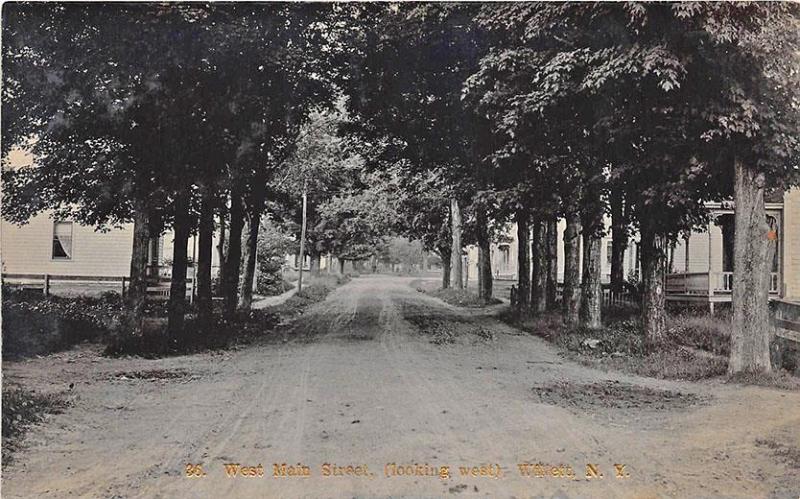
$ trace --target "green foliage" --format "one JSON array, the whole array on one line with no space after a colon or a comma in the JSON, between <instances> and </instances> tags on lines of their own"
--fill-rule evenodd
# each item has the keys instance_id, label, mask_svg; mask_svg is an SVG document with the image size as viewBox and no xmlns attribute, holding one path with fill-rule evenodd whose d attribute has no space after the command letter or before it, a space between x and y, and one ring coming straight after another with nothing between
<instances>
[{"instance_id":1,"label":"green foliage","mask_svg":"<svg viewBox=\"0 0 800 499\"><path fill-rule=\"evenodd\" d=\"M294 234L299 242L302 219L302 195L304 191L307 196L306 252L317 254L333 251L330 239L323 224L328 210L327 204L335 198L346 198L351 194L357 194L366 188L361 178L363 160L351 141L338 133L346 116L340 111L312 112L308 122L302 126L292 154L287 158L284 175L273 180L271 188L283 202L268 204L269 209L286 232Z\"/></svg>"},{"instance_id":2,"label":"green foliage","mask_svg":"<svg viewBox=\"0 0 800 499\"><path fill-rule=\"evenodd\" d=\"M258 236L257 255L257 293L263 295L279 295L292 287L283 281L282 268L285 261L285 255L295 253L296 244L292 237L284 232L271 219L263 219L261 225Z\"/></svg>"},{"instance_id":3,"label":"green foliage","mask_svg":"<svg viewBox=\"0 0 800 499\"><path fill-rule=\"evenodd\" d=\"M380 262L387 264L402 264L407 271L415 266L419 267L422 262L422 245L417 241L411 241L403 237L394 237L389 240L384 252L380 256Z\"/></svg>"},{"instance_id":4,"label":"green foliage","mask_svg":"<svg viewBox=\"0 0 800 499\"><path fill-rule=\"evenodd\" d=\"M172 203L183 193L199 194L192 184L216 191L216 195L235 185L248 201L252 190L258 191L291 150L293 140L310 107L328 101L331 96L321 51L327 50L316 9L272 5L243 9L234 5L71 5L67 6L18 4L4 11L4 84L3 109L28 109L16 128L3 128L3 143L14 146L31 139L38 167L16 170L4 168L4 218L19 222L46 208L95 226L130 221L136 203L149 209L157 233L174 216Z\"/></svg>"},{"instance_id":5,"label":"green foliage","mask_svg":"<svg viewBox=\"0 0 800 499\"><path fill-rule=\"evenodd\" d=\"M99 298L83 297L75 298L51 297L4 289L2 306L3 348L3 358L9 359L30 357L65 350L85 341L100 341L107 338L119 327L122 310L121 297L115 293L108 293Z\"/></svg>"},{"instance_id":6,"label":"green foliage","mask_svg":"<svg viewBox=\"0 0 800 499\"><path fill-rule=\"evenodd\" d=\"M340 258L347 260L361 260L376 254L378 247L384 242L384 238L391 235L397 218L394 207L393 194L378 182L367 180L366 183L374 185L359 192L333 197L320 207L320 220L316 228L320 238L318 245Z\"/></svg>"},{"instance_id":7,"label":"green foliage","mask_svg":"<svg viewBox=\"0 0 800 499\"><path fill-rule=\"evenodd\" d=\"M493 41L478 70L464 82L465 99L490 118L498 146L491 156L496 166L507 170L508 199L513 209L524 198L538 210L552 205L552 193L566 200L582 193L580 187L598 182L624 194L633 223L672 237L706 221L703 202L729 196L731 155L744 155L751 166L771 172L771 182L782 187L797 182L797 156L800 145L790 130L798 128L797 70L798 8L787 4L566 4L539 4L485 5L475 19Z\"/></svg>"}]
</instances>

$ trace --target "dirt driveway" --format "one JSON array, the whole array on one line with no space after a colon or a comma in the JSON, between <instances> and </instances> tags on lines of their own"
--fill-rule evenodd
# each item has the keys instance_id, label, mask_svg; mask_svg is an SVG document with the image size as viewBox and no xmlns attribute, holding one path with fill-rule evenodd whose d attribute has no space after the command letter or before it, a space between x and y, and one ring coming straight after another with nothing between
<instances>
[{"instance_id":1,"label":"dirt driveway","mask_svg":"<svg viewBox=\"0 0 800 499\"><path fill-rule=\"evenodd\" d=\"M800 448L800 393L711 383L674 383L598 372L564 360L541 339L524 335L480 313L459 311L412 289L407 278L363 276L338 289L304 316L287 340L221 353L152 360L103 358L87 349L5 365L5 377L42 390L62 390L74 382L72 407L31 431L26 448L4 472L2 497L314 497L707 497L797 497L800 493L800 458L791 454ZM249 476L228 477L224 464L238 463ZM604 476L586 478L589 462ZM286 476L274 477L275 466L285 463ZM205 476L186 477L187 464L201 464L189 471ZM616 478L614 464L624 464L623 478Z\"/></svg>"}]
</instances>

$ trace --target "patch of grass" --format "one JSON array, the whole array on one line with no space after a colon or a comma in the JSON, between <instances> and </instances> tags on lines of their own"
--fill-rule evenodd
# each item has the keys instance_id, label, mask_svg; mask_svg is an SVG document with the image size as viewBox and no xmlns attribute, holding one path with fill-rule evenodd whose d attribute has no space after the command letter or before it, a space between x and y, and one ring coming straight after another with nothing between
<instances>
[{"instance_id":1,"label":"patch of grass","mask_svg":"<svg viewBox=\"0 0 800 499\"><path fill-rule=\"evenodd\" d=\"M473 324L471 321L433 315L424 310L411 311L413 307L406 305L402 314L407 321L415 326L421 335L429 338L430 343L437 345L449 345L454 344L461 340L472 340L472 345L493 343L498 338L495 332L480 325Z\"/></svg>"},{"instance_id":2,"label":"patch of grass","mask_svg":"<svg viewBox=\"0 0 800 499\"><path fill-rule=\"evenodd\" d=\"M719 357L700 355L689 350L681 349L661 349L643 355L596 357L581 360L586 364L636 374L642 376L663 379L674 379L695 381L724 375L727 370L727 360Z\"/></svg>"},{"instance_id":3,"label":"patch of grass","mask_svg":"<svg viewBox=\"0 0 800 499\"><path fill-rule=\"evenodd\" d=\"M685 348L681 344L671 341L655 346L648 347L645 343L641 324L637 318L630 318L609 324L599 329L589 329L580 327L568 328L563 323L558 312L551 312L538 317L518 319L509 313L501 317L513 325L547 340L567 351L572 358L586 365L625 372L654 378L696 380L723 375L727 369L727 362L724 358Z\"/></svg>"},{"instance_id":4,"label":"patch of grass","mask_svg":"<svg viewBox=\"0 0 800 499\"><path fill-rule=\"evenodd\" d=\"M644 409L659 410L684 408L705 402L707 398L691 393L684 393L633 385L616 381L607 381L585 384L579 384L566 381L562 381L534 387L534 391L538 396L540 401L552 405L575 408L581 411L591 411L599 408L612 409Z\"/></svg>"},{"instance_id":5,"label":"patch of grass","mask_svg":"<svg viewBox=\"0 0 800 499\"><path fill-rule=\"evenodd\" d=\"M520 317L510 310L500 315L500 319L515 327L541 337L565 350L572 358L585 365L621 371L644 376L665 379L697 380L726 375L730 350L731 319L729 309L713 316L702 310L682 309L680 314L668 314L666 340L658 345L647 345L644 340L644 332L638 318L627 315L627 319L611 321L602 328L593 330L580 327L569 328L564 325L558 312L549 312L537 317ZM743 374L728 378L729 382L795 390L800 389L800 379L791 375L788 371L781 369L766 375ZM785 366L794 365L783 360Z\"/></svg>"},{"instance_id":6,"label":"patch of grass","mask_svg":"<svg viewBox=\"0 0 800 499\"><path fill-rule=\"evenodd\" d=\"M767 373L760 373L744 372L728 376L726 382L749 385L753 385L771 388L775 388L789 390L800 390L800 378L793 376L787 371L781 369Z\"/></svg>"},{"instance_id":7,"label":"patch of grass","mask_svg":"<svg viewBox=\"0 0 800 499\"><path fill-rule=\"evenodd\" d=\"M3 462L4 466L11 461L11 456L19 447L27 430L31 425L41 422L47 414L61 413L68 405L65 399L59 395L53 394L40 394L17 387L3 385L2 394L2 440Z\"/></svg>"},{"instance_id":8,"label":"patch of grass","mask_svg":"<svg viewBox=\"0 0 800 499\"><path fill-rule=\"evenodd\" d=\"M474 293L465 289L458 289L448 288L444 289L440 288L431 290L418 286L417 291L424 293L439 299L451 305L460 307L473 308L479 308L495 304L502 303L501 300L494 298L487 300L482 299Z\"/></svg>"}]
</instances>

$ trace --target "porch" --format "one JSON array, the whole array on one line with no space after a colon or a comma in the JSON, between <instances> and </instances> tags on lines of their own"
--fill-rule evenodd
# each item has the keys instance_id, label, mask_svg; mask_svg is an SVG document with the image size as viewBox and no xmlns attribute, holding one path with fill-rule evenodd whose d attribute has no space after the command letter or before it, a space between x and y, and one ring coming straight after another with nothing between
<instances>
[{"instance_id":1,"label":"porch","mask_svg":"<svg viewBox=\"0 0 800 499\"><path fill-rule=\"evenodd\" d=\"M708 303L713 312L714 303L731 302L733 286L735 224L733 203L709 203L710 220L704 231L694 231L678 241L669 254L669 272L666 278L665 293L667 301ZM783 208L781 203L767 203L766 209L768 222L772 229L768 238L775 243L771 266L771 274L769 284L770 299L780 298L783 294L783 247L781 234L783 223Z\"/></svg>"},{"instance_id":2,"label":"porch","mask_svg":"<svg viewBox=\"0 0 800 499\"><path fill-rule=\"evenodd\" d=\"M666 277L666 299L672 301L726 302L730 302L733 288L733 272L686 272L669 274ZM769 290L770 296L776 298L780 297L780 273L772 272L770 277Z\"/></svg>"}]
</instances>

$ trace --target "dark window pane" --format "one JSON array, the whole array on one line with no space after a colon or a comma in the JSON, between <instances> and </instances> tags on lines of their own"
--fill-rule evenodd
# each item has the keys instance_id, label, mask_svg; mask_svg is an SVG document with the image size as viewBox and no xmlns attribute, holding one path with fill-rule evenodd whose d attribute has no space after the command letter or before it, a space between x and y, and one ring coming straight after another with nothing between
<instances>
[{"instance_id":1,"label":"dark window pane","mask_svg":"<svg viewBox=\"0 0 800 499\"><path fill-rule=\"evenodd\" d=\"M53 241L53 258L69 258L69 255L62 242L56 237Z\"/></svg>"}]
</instances>

